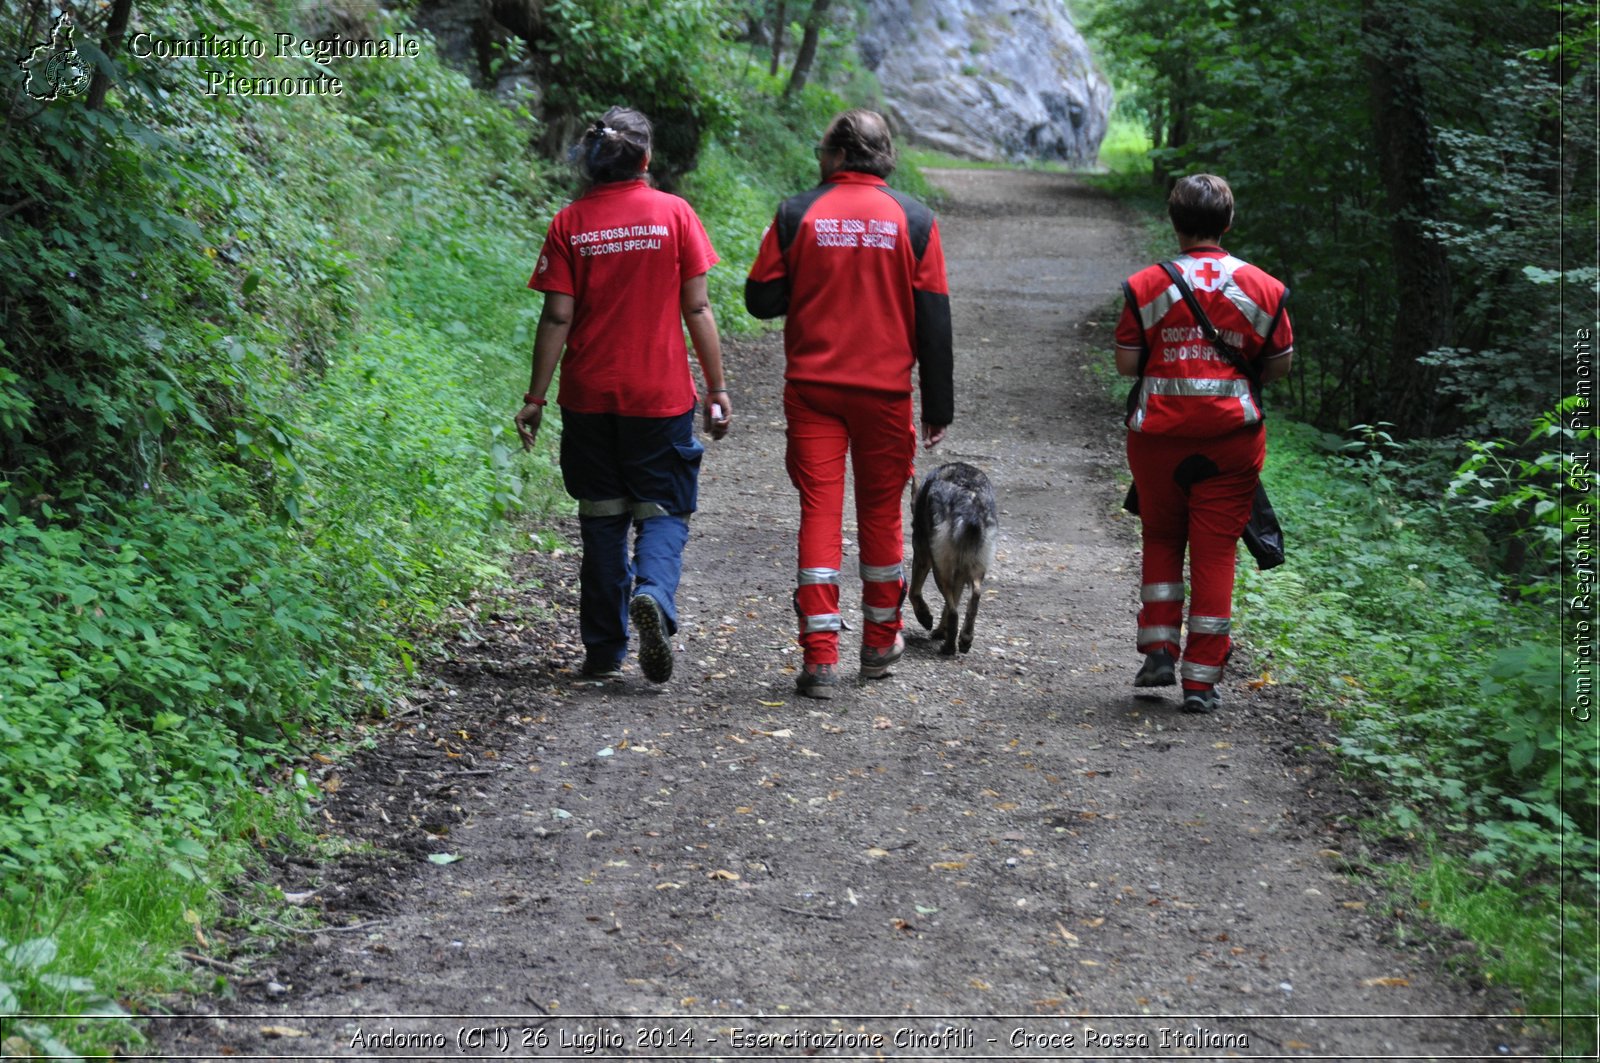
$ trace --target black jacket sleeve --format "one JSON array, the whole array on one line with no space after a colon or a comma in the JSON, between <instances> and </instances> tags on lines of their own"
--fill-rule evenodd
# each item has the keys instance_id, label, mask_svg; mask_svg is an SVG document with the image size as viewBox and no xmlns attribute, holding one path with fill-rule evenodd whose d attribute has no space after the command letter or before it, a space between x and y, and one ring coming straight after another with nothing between
<instances>
[{"instance_id":1,"label":"black jacket sleeve","mask_svg":"<svg viewBox=\"0 0 1600 1063\"><path fill-rule=\"evenodd\" d=\"M948 426L953 420L954 393L953 372L953 344L949 298L947 294L915 290L913 294L916 332L916 347L922 402L922 421L936 427Z\"/></svg>"}]
</instances>

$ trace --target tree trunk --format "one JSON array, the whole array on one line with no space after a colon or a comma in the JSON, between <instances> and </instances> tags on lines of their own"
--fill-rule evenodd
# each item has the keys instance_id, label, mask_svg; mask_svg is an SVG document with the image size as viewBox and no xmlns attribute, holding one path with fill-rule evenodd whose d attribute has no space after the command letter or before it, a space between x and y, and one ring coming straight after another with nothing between
<instances>
[{"instance_id":1,"label":"tree trunk","mask_svg":"<svg viewBox=\"0 0 1600 1063\"><path fill-rule=\"evenodd\" d=\"M770 75L775 77L778 73L787 21L787 5L786 0L777 0L776 9L773 21L772 42L772 48L770 64Z\"/></svg>"},{"instance_id":2,"label":"tree trunk","mask_svg":"<svg viewBox=\"0 0 1600 1063\"><path fill-rule=\"evenodd\" d=\"M1435 144L1419 70L1416 37L1405 24L1404 7L1393 0L1366 0L1363 15L1371 116L1390 227L1396 307L1385 385L1380 393L1369 396L1371 407L1411 436L1430 433L1438 410L1434 373L1417 361L1430 351L1451 344L1454 332L1451 275L1445 248L1427 230L1427 223L1440 214L1432 185L1438 168Z\"/></svg>"},{"instance_id":3,"label":"tree trunk","mask_svg":"<svg viewBox=\"0 0 1600 1063\"><path fill-rule=\"evenodd\" d=\"M107 27L106 35L101 44L101 49L108 59L113 58L119 50L131 15L132 0L115 0ZM86 106L89 110L99 110L103 105L111 82L104 69L97 66L90 85Z\"/></svg>"},{"instance_id":4,"label":"tree trunk","mask_svg":"<svg viewBox=\"0 0 1600 1063\"><path fill-rule=\"evenodd\" d=\"M832 0L813 0L804 27L804 33L791 76L784 90L784 95L787 99L803 89L815 58L823 20Z\"/></svg>"}]
</instances>

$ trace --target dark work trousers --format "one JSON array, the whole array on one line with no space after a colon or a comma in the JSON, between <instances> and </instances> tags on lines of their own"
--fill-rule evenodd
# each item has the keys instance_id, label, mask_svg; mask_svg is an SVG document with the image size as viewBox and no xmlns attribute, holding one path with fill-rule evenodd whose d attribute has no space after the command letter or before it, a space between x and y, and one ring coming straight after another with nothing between
<instances>
[{"instance_id":1,"label":"dark work trousers","mask_svg":"<svg viewBox=\"0 0 1600 1063\"><path fill-rule=\"evenodd\" d=\"M693 409L673 417L651 418L563 411L560 460L565 488L578 502L583 551L580 573L580 633L591 665L619 665L627 652L629 599L636 593L648 594L660 605L670 634L677 632L675 599L688 532L688 517L696 508L698 474L704 447L693 435ZM635 531L631 558L629 551L629 527Z\"/></svg>"}]
</instances>

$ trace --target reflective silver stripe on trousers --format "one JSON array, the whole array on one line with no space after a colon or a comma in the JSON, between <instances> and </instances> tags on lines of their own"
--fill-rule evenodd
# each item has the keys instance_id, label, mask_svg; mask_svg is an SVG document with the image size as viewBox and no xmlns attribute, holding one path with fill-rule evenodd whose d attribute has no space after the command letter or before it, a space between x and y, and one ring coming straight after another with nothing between
<instances>
[{"instance_id":1,"label":"reflective silver stripe on trousers","mask_svg":"<svg viewBox=\"0 0 1600 1063\"><path fill-rule=\"evenodd\" d=\"M860 576L863 581L870 582L891 582L903 580L903 563L880 566L870 566L863 563L860 566Z\"/></svg>"},{"instance_id":2,"label":"reflective silver stripe on trousers","mask_svg":"<svg viewBox=\"0 0 1600 1063\"><path fill-rule=\"evenodd\" d=\"M1175 627L1157 626L1155 627L1138 627L1136 633L1136 645L1149 645L1154 643L1163 642L1178 643L1180 636L1179 629Z\"/></svg>"},{"instance_id":3,"label":"reflective silver stripe on trousers","mask_svg":"<svg viewBox=\"0 0 1600 1063\"><path fill-rule=\"evenodd\" d=\"M821 567L803 567L798 569L798 585L802 586L823 584L836 585L840 582L840 572L836 569Z\"/></svg>"},{"instance_id":4,"label":"reflective silver stripe on trousers","mask_svg":"<svg viewBox=\"0 0 1600 1063\"><path fill-rule=\"evenodd\" d=\"M629 513L632 505L631 500L624 498L615 498L599 500L588 500L580 499L578 503L579 517L602 517L623 515Z\"/></svg>"},{"instance_id":5,"label":"reflective silver stripe on trousers","mask_svg":"<svg viewBox=\"0 0 1600 1063\"><path fill-rule=\"evenodd\" d=\"M642 521L654 517L672 515L664 507L657 503L647 502L634 502L631 507L632 516L635 521Z\"/></svg>"},{"instance_id":6,"label":"reflective silver stripe on trousers","mask_svg":"<svg viewBox=\"0 0 1600 1063\"><path fill-rule=\"evenodd\" d=\"M829 632L839 632L842 627L841 615L831 614L809 615L804 618L803 629L804 633Z\"/></svg>"},{"instance_id":7,"label":"reflective silver stripe on trousers","mask_svg":"<svg viewBox=\"0 0 1600 1063\"><path fill-rule=\"evenodd\" d=\"M1184 583L1149 583L1141 586L1141 602L1183 601Z\"/></svg>"},{"instance_id":8,"label":"reflective silver stripe on trousers","mask_svg":"<svg viewBox=\"0 0 1600 1063\"><path fill-rule=\"evenodd\" d=\"M899 607L883 607L863 605L863 615L867 621L883 624L893 623L899 616Z\"/></svg>"},{"instance_id":9,"label":"reflective silver stripe on trousers","mask_svg":"<svg viewBox=\"0 0 1600 1063\"><path fill-rule=\"evenodd\" d=\"M1194 664L1185 660L1181 665L1180 672L1182 678L1194 681L1215 684L1222 678L1223 670L1222 666L1215 666Z\"/></svg>"},{"instance_id":10,"label":"reflective silver stripe on trousers","mask_svg":"<svg viewBox=\"0 0 1600 1063\"><path fill-rule=\"evenodd\" d=\"M1231 618L1224 617L1198 616L1190 615L1188 625L1191 633L1200 634L1228 634L1231 630Z\"/></svg>"}]
</instances>

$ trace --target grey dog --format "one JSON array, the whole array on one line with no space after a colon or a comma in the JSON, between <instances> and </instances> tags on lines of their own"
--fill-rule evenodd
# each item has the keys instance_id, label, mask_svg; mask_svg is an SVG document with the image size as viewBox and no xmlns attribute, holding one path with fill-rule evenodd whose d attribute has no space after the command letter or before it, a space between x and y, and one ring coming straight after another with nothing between
<instances>
[{"instance_id":1,"label":"grey dog","mask_svg":"<svg viewBox=\"0 0 1600 1063\"><path fill-rule=\"evenodd\" d=\"M917 486L913 481L913 574L909 594L918 621L942 642L941 654L954 655L958 645L956 619L962 593L970 589L971 594L959 635L960 652L970 651L983 583L995 559L998 531L997 508L993 488L985 474L972 465L957 462L942 465ZM946 606L937 629L920 590L931 570Z\"/></svg>"}]
</instances>

